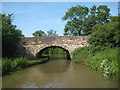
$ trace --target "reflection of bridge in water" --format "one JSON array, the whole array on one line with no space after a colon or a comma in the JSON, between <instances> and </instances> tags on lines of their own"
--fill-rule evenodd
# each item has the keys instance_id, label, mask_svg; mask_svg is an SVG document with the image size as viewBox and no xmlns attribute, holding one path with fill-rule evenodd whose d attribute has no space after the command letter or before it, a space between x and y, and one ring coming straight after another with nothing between
<instances>
[{"instance_id":1,"label":"reflection of bridge in water","mask_svg":"<svg viewBox=\"0 0 120 90\"><path fill-rule=\"evenodd\" d=\"M87 40L89 39L89 36L40 36L38 37L26 37L22 39L22 44L25 49L27 54L32 57L36 57L37 55L42 53L45 49L52 47L57 47L61 48L65 50L67 54L67 58L71 58L71 53L77 48L81 47L88 46Z\"/></svg>"}]
</instances>

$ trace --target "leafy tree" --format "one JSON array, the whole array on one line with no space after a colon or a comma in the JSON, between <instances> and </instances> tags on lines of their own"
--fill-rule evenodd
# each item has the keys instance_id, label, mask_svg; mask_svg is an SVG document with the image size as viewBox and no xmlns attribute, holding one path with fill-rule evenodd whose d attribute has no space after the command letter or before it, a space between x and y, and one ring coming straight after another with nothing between
<instances>
[{"instance_id":1,"label":"leafy tree","mask_svg":"<svg viewBox=\"0 0 120 90\"><path fill-rule=\"evenodd\" d=\"M2 17L2 57L11 57L9 58L14 57L15 54L18 48L18 46L20 43L21 37L23 37L21 30L17 29L16 30L16 25L14 25L12 24L13 18L13 16L12 18L13 14L7 14L9 15L4 14L0 14Z\"/></svg>"},{"instance_id":2,"label":"leafy tree","mask_svg":"<svg viewBox=\"0 0 120 90\"><path fill-rule=\"evenodd\" d=\"M97 7L95 5L93 6L89 9L89 14L87 18L85 18L85 19L84 23L85 21L84 26L84 30L83 31L85 35L87 35L91 33L92 33L92 28L97 22L97 13L96 15L97 11Z\"/></svg>"},{"instance_id":3,"label":"leafy tree","mask_svg":"<svg viewBox=\"0 0 120 90\"><path fill-rule=\"evenodd\" d=\"M103 24L108 22L109 20L108 21L110 14L110 12L109 14L110 10L107 6L103 5L101 5L97 7L94 5L95 6L91 6L93 7L89 9L90 13L86 19L85 22L86 22L84 26L85 26L85 29L83 31L86 35L90 34L94 32L92 29L92 28L95 24L99 23Z\"/></svg>"},{"instance_id":4,"label":"leafy tree","mask_svg":"<svg viewBox=\"0 0 120 90\"><path fill-rule=\"evenodd\" d=\"M97 10L97 16L98 22L103 24L108 22L108 17L109 19L110 13L109 14L110 10L109 8L106 7L108 6L102 5L98 7Z\"/></svg>"},{"instance_id":5,"label":"leafy tree","mask_svg":"<svg viewBox=\"0 0 120 90\"><path fill-rule=\"evenodd\" d=\"M36 36L46 36L45 32L41 30L38 30L36 31L31 35Z\"/></svg>"},{"instance_id":6,"label":"leafy tree","mask_svg":"<svg viewBox=\"0 0 120 90\"><path fill-rule=\"evenodd\" d=\"M120 27L119 22L109 22L102 25L103 24L95 24L97 25L93 26L93 30L96 32L92 33L90 40L89 38L89 43L92 45L96 46L100 45L101 46L108 46L113 47L120 46L120 40L119 42L120 34Z\"/></svg>"},{"instance_id":7,"label":"leafy tree","mask_svg":"<svg viewBox=\"0 0 120 90\"><path fill-rule=\"evenodd\" d=\"M120 16L110 16L109 21L115 22L119 22L120 20Z\"/></svg>"},{"instance_id":8,"label":"leafy tree","mask_svg":"<svg viewBox=\"0 0 120 90\"><path fill-rule=\"evenodd\" d=\"M66 13L64 17L61 19L65 20L69 20L65 26L64 32L65 31L64 35L81 36L79 35L81 35L81 31L84 29L83 24L84 26L84 21L88 13L88 8L83 6L78 5L78 6L70 8Z\"/></svg>"},{"instance_id":9,"label":"leafy tree","mask_svg":"<svg viewBox=\"0 0 120 90\"><path fill-rule=\"evenodd\" d=\"M51 29L52 30L47 31L47 36L58 36L57 32Z\"/></svg>"},{"instance_id":10,"label":"leafy tree","mask_svg":"<svg viewBox=\"0 0 120 90\"><path fill-rule=\"evenodd\" d=\"M92 28L95 24L99 23L103 24L108 22L109 21L108 19L110 15L109 11L111 10L107 7L108 6L102 5L98 7L95 6L95 5L90 8L83 6L77 5L79 6L72 7L67 11L65 15L62 19L65 20L67 20L67 24L65 26L64 31L64 35L80 36L82 33L83 31L83 34L87 35L92 33L93 31L92 32Z\"/></svg>"}]
</instances>

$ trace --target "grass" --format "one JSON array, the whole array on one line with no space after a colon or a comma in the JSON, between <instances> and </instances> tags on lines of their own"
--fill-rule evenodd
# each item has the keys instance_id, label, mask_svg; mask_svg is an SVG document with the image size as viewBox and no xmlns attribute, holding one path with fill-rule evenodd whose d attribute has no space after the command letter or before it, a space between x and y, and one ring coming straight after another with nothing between
<instances>
[{"instance_id":1,"label":"grass","mask_svg":"<svg viewBox=\"0 0 120 90\"><path fill-rule=\"evenodd\" d=\"M94 69L97 70L101 71L103 74L103 75L107 77L118 78L118 48L110 48L102 47L98 46L100 47L96 47L88 46L90 47L85 47L76 49L73 53L72 56L73 57L72 60L74 62L80 63L84 62L87 66L89 66Z\"/></svg>"},{"instance_id":2,"label":"grass","mask_svg":"<svg viewBox=\"0 0 120 90\"><path fill-rule=\"evenodd\" d=\"M43 61L47 59L48 58L41 58L41 59L29 60L28 59L28 63L31 63Z\"/></svg>"},{"instance_id":3,"label":"grass","mask_svg":"<svg viewBox=\"0 0 120 90\"><path fill-rule=\"evenodd\" d=\"M2 61L2 73L3 75L9 72L18 70L19 69L23 68L27 66L27 58L19 58L13 59L3 58Z\"/></svg>"},{"instance_id":4,"label":"grass","mask_svg":"<svg viewBox=\"0 0 120 90\"><path fill-rule=\"evenodd\" d=\"M35 60L29 60L26 58L17 58L13 59L3 58L2 61L2 65L0 64L2 67L2 75L4 75L10 72L11 72L24 68L28 66L28 64L32 63L46 60L48 58L44 58Z\"/></svg>"}]
</instances>

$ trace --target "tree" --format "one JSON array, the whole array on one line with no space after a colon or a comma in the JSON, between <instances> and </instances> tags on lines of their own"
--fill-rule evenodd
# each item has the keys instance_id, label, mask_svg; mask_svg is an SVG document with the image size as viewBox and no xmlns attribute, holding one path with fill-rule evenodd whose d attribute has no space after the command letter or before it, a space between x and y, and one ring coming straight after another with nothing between
<instances>
[{"instance_id":1,"label":"tree","mask_svg":"<svg viewBox=\"0 0 120 90\"><path fill-rule=\"evenodd\" d=\"M85 18L85 19L84 23L85 21L84 26L84 30L83 31L85 35L91 34L93 31L92 32L92 28L97 22L97 13L96 15L97 11L97 7L95 5L93 6L89 9L89 13L87 18Z\"/></svg>"},{"instance_id":2,"label":"tree","mask_svg":"<svg viewBox=\"0 0 120 90\"><path fill-rule=\"evenodd\" d=\"M82 33L83 31L83 34L87 35L92 33L93 31L92 32L92 28L95 24L99 23L103 24L108 22L110 20L108 20L110 15L109 11L111 10L108 8L106 7L108 6L102 5L98 7L95 6L95 5L90 8L83 6L77 5L79 6L72 7L67 11L65 15L62 19L65 20L67 20L67 24L65 26L64 31L64 35L80 36Z\"/></svg>"},{"instance_id":3,"label":"tree","mask_svg":"<svg viewBox=\"0 0 120 90\"><path fill-rule=\"evenodd\" d=\"M81 35L81 31L84 29L83 24L84 26L84 21L88 13L88 8L83 6L78 5L78 6L70 8L66 13L64 17L61 19L66 20L68 20L67 24L65 26L64 32L65 30L64 35L81 36L79 35Z\"/></svg>"},{"instance_id":4,"label":"tree","mask_svg":"<svg viewBox=\"0 0 120 90\"><path fill-rule=\"evenodd\" d=\"M45 32L41 30L39 30L35 31L32 35L35 37L36 36L46 36Z\"/></svg>"},{"instance_id":5,"label":"tree","mask_svg":"<svg viewBox=\"0 0 120 90\"><path fill-rule=\"evenodd\" d=\"M18 26L12 24L13 19L12 15L13 17L13 14L7 14L9 15L4 14L0 14L2 17L2 57L10 57L8 58L14 57L16 52L18 48L18 46L20 43L21 37L23 37L21 30L15 28Z\"/></svg>"},{"instance_id":6,"label":"tree","mask_svg":"<svg viewBox=\"0 0 120 90\"><path fill-rule=\"evenodd\" d=\"M108 22L110 20L108 20L110 15L109 11L110 13L110 9L108 8L106 7L108 6L102 5L98 7L97 10L97 16L98 22L103 24Z\"/></svg>"},{"instance_id":7,"label":"tree","mask_svg":"<svg viewBox=\"0 0 120 90\"><path fill-rule=\"evenodd\" d=\"M113 21L103 24L97 24L94 26L93 27L92 29L94 29L92 30L96 32L92 33L90 40L89 38L89 43L92 45L96 46L100 45L101 46L108 46L113 47L120 46L120 40L119 42L120 34L120 27L119 22L113 22Z\"/></svg>"},{"instance_id":8,"label":"tree","mask_svg":"<svg viewBox=\"0 0 120 90\"><path fill-rule=\"evenodd\" d=\"M57 32L51 29L52 30L47 31L47 36L58 36Z\"/></svg>"}]
</instances>

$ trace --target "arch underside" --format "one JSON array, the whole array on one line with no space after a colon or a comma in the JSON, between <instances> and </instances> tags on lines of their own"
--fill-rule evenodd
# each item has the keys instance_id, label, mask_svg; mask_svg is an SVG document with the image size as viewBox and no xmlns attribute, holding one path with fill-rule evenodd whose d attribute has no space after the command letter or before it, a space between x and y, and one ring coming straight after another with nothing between
<instances>
[{"instance_id":1,"label":"arch underside","mask_svg":"<svg viewBox=\"0 0 120 90\"><path fill-rule=\"evenodd\" d=\"M63 49L66 53L67 54L66 57L67 59L71 59L71 58L70 54L68 50L60 46L47 46L43 48L36 54L36 57L42 57L42 53L47 49L50 48L54 48L52 47L56 48L55 47Z\"/></svg>"}]
</instances>

